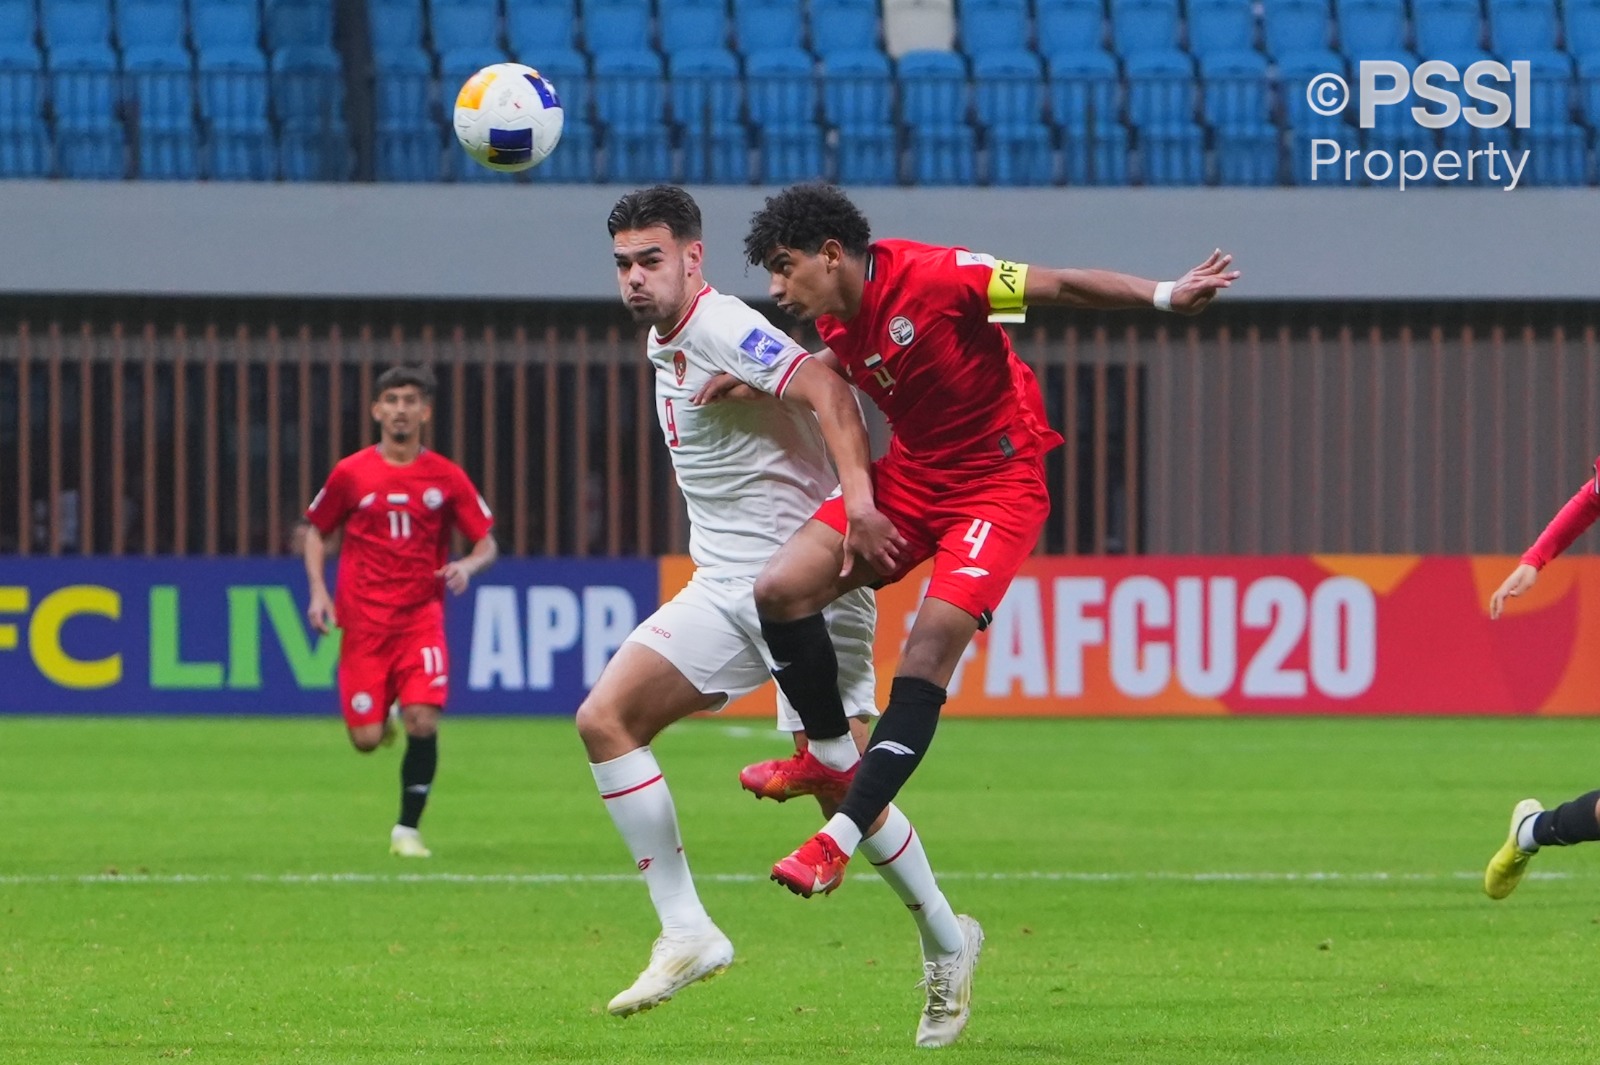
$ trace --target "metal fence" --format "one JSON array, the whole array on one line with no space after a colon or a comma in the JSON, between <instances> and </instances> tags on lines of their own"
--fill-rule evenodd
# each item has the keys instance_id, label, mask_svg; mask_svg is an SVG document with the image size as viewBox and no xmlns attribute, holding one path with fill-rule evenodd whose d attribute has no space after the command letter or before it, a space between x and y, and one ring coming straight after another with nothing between
<instances>
[{"instance_id":1,"label":"metal fence","mask_svg":"<svg viewBox=\"0 0 1600 1065\"><path fill-rule=\"evenodd\" d=\"M0 325L0 554L280 554L290 549L299 513L338 458L376 439L368 408L373 379L391 362L430 362L441 380L431 441L477 479L496 510L503 547L520 555L646 555L686 550L687 528L655 417L652 380L638 330L607 307L498 308L477 306L269 309L198 304L135 318L132 306L69 314L63 301L50 301ZM1012 334L1042 383L1051 419L1067 440L1046 462L1055 506L1040 550L1056 553L1518 552L1587 476L1600 443L1600 308L1564 306L1334 308L1236 305L1198 319L1039 314Z\"/></svg>"}]
</instances>

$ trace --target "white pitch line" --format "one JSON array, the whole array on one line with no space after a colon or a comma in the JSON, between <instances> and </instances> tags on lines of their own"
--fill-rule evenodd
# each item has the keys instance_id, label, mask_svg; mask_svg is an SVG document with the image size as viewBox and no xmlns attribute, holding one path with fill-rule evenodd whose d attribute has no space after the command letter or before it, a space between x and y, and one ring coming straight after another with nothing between
<instances>
[{"instance_id":1,"label":"white pitch line","mask_svg":"<svg viewBox=\"0 0 1600 1065\"><path fill-rule=\"evenodd\" d=\"M57 885L134 885L255 884L297 886L310 885L385 884L540 885L589 885L639 882L640 876L630 873L561 874L374 873L228 874L34 874L0 875L0 886ZM1132 871L1120 872L1054 871L1008 871L986 872L955 871L937 874L944 881L1103 883L1156 882L1201 883L1418 883L1477 880L1483 875L1478 871L1438 872L1237 871L1233 872ZM757 874L727 873L697 875L699 881L718 883L754 883L768 879ZM1557 880L1578 878L1579 874L1560 872L1530 872L1530 879Z\"/></svg>"}]
</instances>

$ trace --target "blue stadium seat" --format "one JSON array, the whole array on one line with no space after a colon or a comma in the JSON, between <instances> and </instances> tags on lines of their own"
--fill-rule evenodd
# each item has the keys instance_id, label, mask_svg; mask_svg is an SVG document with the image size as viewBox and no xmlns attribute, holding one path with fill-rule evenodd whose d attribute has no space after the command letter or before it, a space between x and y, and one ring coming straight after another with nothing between
<instances>
[{"instance_id":1,"label":"blue stadium seat","mask_svg":"<svg viewBox=\"0 0 1600 1065\"><path fill-rule=\"evenodd\" d=\"M225 180L263 180L273 178L277 171L276 147L268 120L269 76L266 60L259 50L220 46L215 52L201 52L198 75L201 118L206 128L206 170L211 178Z\"/></svg>"},{"instance_id":2,"label":"blue stadium seat","mask_svg":"<svg viewBox=\"0 0 1600 1065\"><path fill-rule=\"evenodd\" d=\"M728 39L728 21L720 8L689 6L663 10L660 21L661 49L670 58L674 53L702 49L724 49Z\"/></svg>"},{"instance_id":3,"label":"blue stadium seat","mask_svg":"<svg viewBox=\"0 0 1600 1065\"><path fill-rule=\"evenodd\" d=\"M333 43L333 10L328 0L273 0L267 8L266 31L267 47L272 53L288 48L331 48Z\"/></svg>"},{"instance_id":4,"label":"blue stadium seat","mask_svg":"<svg viewBox=\"0 0 1600 1065\"><path fill-rule=\"evenodd\" d=\"M582 25L588 49L597 59L602 55L614 53L641 53L649 50L650 17L647 5L631 4L586 5Z\"/></svg>"},{"instance_id":5,"label":"blue stadium seat","mask_svg":"<svg viewBox=\"0 0 1600 1065\"><path fill-rule=\"evenodd\" d=\"M32 0L0 0L0 64L9 64L19 68L37 68L41 63L36 41L37 33L37 17Z\"/></svg>"},{"instance_id":6,"label":"blue stadium seat","mask_svg":"<svg viewBox=\"0 0 1600 1065\"><path fill-rule=\"evenodd\" d=\"M1263 34L1267 53L1281 60L1288 56L1310 53L1328 54L1330 50L1330 16L1324 0L1276 0L1265 7L1263 15Z\"/></svg>"},{"instance_id":7,"label":"blue stadium seat","mask_svg":"<svg viewBox=\"0 0 1600 1065\"><path fill-rule=\"evenodd\" d=\"M50 93L56 118L58 160L62 177L80 178L121 178L127 170L118 73L115 58L107 47L103 52L91 45L65 45L51 53L49 72Z\"/></svg>"},{"instance_id":8,"label":"blue stadium seat","mask_svg":"<svg viewBox=\"0 0 1600 1065\"><path fill-rule=\"evenodd\" d=\"M837 53L824 61L823 95L824 116L828 123L841 129L874 128L890 125L892 121L892 90L889 62L882 53L875 51L848 51Z\"/></svg>"},{"instance_id":9,"label":"blue stadium seat","mask_svg":"<svg viewBox=\"0 0 1600 1065\"><path fill-rule=\"evenodd\" d=\"M278 121L282 170L285 180L338 180L348 177L349 163L347 147L350 138L343 111L343 82L341 66L336 55L321 47L284 47L272 59L273 109Z\"/></svg>"},{"instance_id":10,"label":"blue stadium seat","mask_svg":"<svg viewBox=\"0 0 1600 1065\"><path fill-rule=\"evenodd\" d=\"M969 105L966 65L956 53L944 51L913 51L903 54L897 63L902 123L907 130L911 177L916 183L930 185L972 184L975 177L976 141L974 131L966 121Z\"/></svg>"},{"instance_id":11,"label":"blue stadium seat","mask_svg":"<svg viewBox=\"0 0 1600 1065\"><path fill-rule=\"evenodd\" d=\"M821 129L812 121L803 124L785 128L757 127L758 159L757 181L767 184L784 184L824 178L823 151L824 140Z\"/></svg>"},{"instance_id":12,"label":"blue stadium seat","mask_svg":"<svg viewBox=\"0 0 1600 1065\"><path fill-rule=\"evenodd\" d=\"M379 181L433 182L442 178L443 140L438 125L419 116L417 122L403 126L380 123L375 130L374 155L375 175ZM456 150L451 136L452 150Z\"/></svg>"},{"instance_id":13,"label":"blue stadium seat","mask_svg":"<svg viewBox=\"0 0 1600 1065\"><path fill-rule=\"evenodd\" d=\"M1338 15L1340 47L1343 54L1353 60L1368 59L1394 54L1404 49L1405 25L1405 11L1392 0L1341 0Z\"/></svg>"},{"instance_id":14,"label":"blue stadium seat","mask_svg":"<svg viewBox=\"0 0 1600 1065\"><path fill-rule=\"evenodd\" d=\"M1255 52L1234 52L1201 58L1204 121L1213 128L1219 181L1226 186L1255 186L1276 184L1278 180L1278 130L1271 120L1271 104L1266 60Z\"/></svg>"},{"instance_id":15,"label":"blue stadium seat","mask_svg":"<svg viewBox=\"0 0 1600 1065\"><path fill-rule=\"evenodd\" d=\"M49 0L43 7L43 26L45 42L53 64L64 54L77 54L80 48L96 53L109 50L111 33L110 5L104 0Z\"/></svg>"},{"instance_id":16,"label":"blue stadium seat","mask_svg":"<svg viewBox=\"0 0 1600 1065\"><path fill-rule=\"evenodd\" d=\"M673 117L683 131L684 179L697 182L747 183L750 176L748 139L741 121L742 89L738 62L723 48L683 50L670 58L668 68L669 95Z\"/></svg>"},{"instance_id":17,"label":"blue stadium seat","mask_svg":"<svg viewBox=\"0 0 1600 1065\"><path fill-rule=\"evenodd\" d=\"M1178 47L1178 13L1175 0L1121 0L1112 9L1112 36L1117 50L1124 56L1142 52L1169 51Z\"/></svg>"},{"instance_id":18,"label":"blue stadium seat","mask_svg":"<svg viewBox=\"0 0 1600 1065\"><path fill-rule=\"evenodd\" d=\"M1588 135L1582 127L1570 122L1561 125L1525 131L1518 144L1531 152L1520 184L1550 187L1578 186L1592 183L1588 159Z\"/></svg>"},{"instance_id":19,"label":"blue stadium seat","mask_svg":"<svg viewBox=\"0 0 1600 1065\"><path fill-rule=\"evenodd\" d=\"M116 29L118 42L123 53L125 69L129 62L148 69L170 68L178 64L189 65L190 57L184 42L188 26L187 16L181 0L125 0L116 7Z\"/></svg>"},{"instance_id":20,"label":"blue stadium seat","mask_svg":"<svg viewBox=\"0 0 1600 1065\"><path fill-rule=\"evenodd\" d=\"M1314 184L1310 155L1312 139L1334 140L1341 149L1354 149L1358 143L1355 127L1340 116L1323 116L1312 110L1307 98L1307 89L1312 80L1328 71L1345 76L1348 72L1343 58L1325 53L1304 52L1289 54L1280 59L1278 66L1279 86L1284 108L1285 124L1292 146L1288 154L1290 183L1301 185ZM1329 179L1325 170L1319 181L1325 185Z\"/></svg>"},{"instance_id":21,"label":"blue stadium seat","mask_svg":"<svg viewBox=\"0 0 1600 1065\"><path fill-rule=\"evenodd\" d=\"M197 4L191 16L190 27L196 50L203 59L210 56L213 63L249 65L252 55L259 56L260 29L259 14L254 3L231 0L206 0Z\"/></svg>"},{"instance_id":22,"label":"blue stadium seat","mask_svg":"<svg viewBox=\"0 0 1600 1065\"><path fill-rule=\"evenodd\" d=\"M814 129L819 105L819 96L812 57L796 48L750 53L745 61L745 86L747 114L752 125L758 131L778 129Z\"/></svg>"},{"instance_id":23,"label":"blue stadium seat","mask_svg":"<svg viewBox=\"0 0 1600 1065\"><path fill-rule=\"evenodd\" d=\"M555 151L543 162L527 173L532 182L541 184L554 183L590 183L596 179L595 163L597 138L593 126L586 120L569 120L564 125L561 139Z\"/></svg>"},{"instance_id":24,"label":"blue stadium seat","mask_svg":"<svg viewBox=\"0 0 1600 1065\"><path fill-rule=\"evenodd\" d=\"M1194 121L1196 89L1192 62L1181 53L1170 51L1139 52L1125 58L1128 86L1128 116L1130 124L1136 127L1150 127Z\"/></svg>"},{"instance_id":25,"label":"blue stadium seat","mask_svg":"<svg viewBox=\"0 0 1600 1065\"><path fill-rule=\"evenodd\" d=\"M1066 183L1073 186L1124 186L1130 183L1129 163L1130 153L1128 132L1122 125L1108 125L1085 129L1063 129L1062 150Z\"/></svg>"},{"instance_id":26,"label":"blue stadium seat","mask_svg":"<svg viewBox=\"0 0 1600 1065\"><path fill-rule=\"evenodd\" d=\"M46 124L43 117L44 77L40 58L36 50L28 57L19 46L0 56L0 177L42 177L50 172L50 155Z\"/></svg>"},{"instance_id":27,"label":"blue stadium seat","mask_svg":"<svg viewBox=\"0 0 1600 1065\"><path fill-rule=\"evenodd\" d=\"M423 38L423 21L421 8L407 1L373 0L369 9L369 28L375 59L394 53L404 53L421 46Z\"/></svg>"},{"instance_id":28,"label":"blue stadium seat","mask_svg":"<svg viewBox=\"0 0 1600 1065\"><path fill-rule=\"evenodd\" d=\"M576 56L577 48L575 13L570 2L532 2L528 0L509 0L506 9L507 37L512 53L526 64L537 68L549 56L558 54L564 57Z\"/></svg>"},{"instance_id":29,"label":"blue stadium seat","mask_svg":"<svg viewBox=\"0 0 1600 1065\"><path fill-rule=\"evenodd\" d=\"M442 77L447 70L451 74L446 86L460 85L462 73L469 75L484 65L505 60L504 54L499 47L499 14L493 6L454 1L433 4L430 10L431 33L434 51L439 56Z\"/></svg>"},{"instance_id":30,"label":"blue stadium seat","mask_svg":"<svg viewBox=\"0 0 1600 1065\"><path fill-rule=\"evenodd\" d=\"M963 50L970 56L1000 52L1011 53L1027 50L1029 38L1027 11L1023 5L1002 0L969 0L960 5L960 33Z\"/></svg>"},{"instance_id":31,"label":"blue stadium seat","mask_svg":"<svg viewBox=\"0 0 1600 1065\"><path fill-rule=\"evenodd\" d=\"M1064 129L1078 131L1121 124L1121 85L1115 60L1107 53L1097 50L1085 50L1052 55L1048 60L1048 87L1051 114L1056 125Z\"/></svg>"},{"instance_id":32,"label":"blue stadium seat","mask_svg":"<svg viewBox=\"0 0 1600 1065\"><path fill-rule=\"evenodd\" d=\"M815 0L810 10L810 35L812 51L826 61L837 54L877 48L879 39L879 21L876 9L840 3L836 0Z\"/></svg>"},{"instance_id":33,"label":"blue stadium seat","mask_svg":"<svg viewBox=\"0 0 1600 1065\"><path fill-rule=\"evenodd\" d=\"M1194 0L1188 6L1188 33L1190 50L1197 56L1248 52L1254 49L1255 21L1249 0Z\"/></svg>"},{"instance_id":34,"label":"blue stadium seat","mask_svg":"<svg viewBox=\"0 0 1600 1065\"><path fill-rule=\"evenodd\" d=\"M650 52L617 52L597 55L594 64L594 106L600 121L604 124L607 155L607 181L648 182L671 180L671 164L666 122L666 99L661 62Z\"/></svg>"},{"instance_id":35,"label":"blue stadium seat","mask_svg":"<svg viewBox=\"0 0 1600 1065\"><path fill-rule=\"evenodd\" d=\"M825 120L839 130L836 160L838 180L843 183L891 184L899 180L892 110L892 88L888 59L876 50L838 51L825 59L822 95Z\"/></svg>"},{"instance_id":36,"label":"blue stadium seat","mask_svg":"<svg viewBox=\"0 0 1600 1065\"><path fill-rule=\"evenodd\" d=\"M1203 132L1194 120L1196 89L1191 61L1181 53L1170 51L1139 52L1127 57L1128 99L1129 121L1137 130L1143 180L1146 185L1193 185L1203 183Z\"/></svg>"},{"instance_id":37,"label":"blue stadium seat","mask_svg":"<svg viewBox=\"0 0 1600 1065\"><path fill-rule=\"evenodd\" d=\"M1600 128L1600 52L1578 56L1577 61L1579 84L1579 104L1585 123L1592 129Z\"/></svg>"},{"instance_id":38,"label":"blue stadium seat","mask_svg":"<svg viewBox=\"0 0 1600 1065\"><path fill-rule=\"evenodd\" d=\"M1593 56L1600 55L1600 0L1566 0L1563 6L1564 17L1563 21L1566 50L1581 62Z\"/></svg>"},{"instance_id":39,"label":"blue stadium seat","mask_svg":"<svg viewBox=\"0 0 1600 1065\"><path fill-rule=\"evenodd\" d=\"M375 53L375 74L373 84L373 101L375 120L380 129L415 131L432 126L434 82L432 63L419 46L403 48L392 46L384 51Z\"/></svg>"},{"instance_id":40,"label":"blue stadium seat","mask_svg":"<svg viewBox=\"0 0 1600 1065\"><path fill-rule=\"evenodd\" d=\"M1525 58L1533 54L1547 54L1555 51L1557 46L1558 22L1554 3L1549 0L1492 0L1489 6L1490 25L1493 51L1508 59Z\"/></svg>"},{"instance_id":41,"label":"blue stadium seat","mask_svg":"<svg viewBox=\"0 0 1600 1065\"><path fill-rule=\"evenodd\" d=\"M194 72L187 57L175 61L154 53L124 59L123 71L128 93L130 131L135 140L136 175L142 178L191 179L199 176L199 137L197 128Z\"/></svg>"},{"instance_id":42,"label":"blue stadium seat","mask_svg":"<svg viewBox=\"0 0 1600 1065\"><path fill-rule=\"evenodd\" d=\"M1509 53L1508 58L1529 58L1531 69L1531 84L1529 94L1530 129L1535 132L1549 130L1558 133L1573 122L1578 102L1574 79L1574 65L1572 59L1564 53L1552 50L1536 51L1530 48L1527 52Z\"/></svg>"},{"instance_id":43,"label":"blue stadium seat","mask_svg":"<svg viewBox=\"0 0 1600 1065\"><path fill-rule=\"evenodd\" d=\"M760 3L752 3L737 7L735 11L735 29L739 51L747 57L753 53L786 49L800 49L802 42L802 25L798 3L792 2L773 3L767 0Z\"/></svg>"},{"instance_id":44,"label":"blue stadium seat","mask_svg":"<svg viewBox=\"0 0 1600 1065\"><path fill-rule=\"evenodd\" d=\"M1038 59L1025 53L1018 55L998 55L983 57L974 62L974 107L979 126L984 127L988 161L988 181L1001 186L1050 184L1054 177L1054 153L1049 129L1044 125L1044 81Z\"/></svg>"},{"instance_id":45,"label":"blue stadium seat","mask_svg":"<svg viewBox=\"0 0 1600 1065\"><path fill-rule=\"evenodd\" d=\"M1482 18L1477 0L1417 0L1412 13L1416 49L1424 58L1436 58L1482 52Z\"/></svg>"},{"instance_id":46,"label":"blue stadium seat","mask_svg":"<svg viewBox=\"0 0 1600 1065\"><path fill-rule=\"evenodd\" d=\"M1041 5L1037 14L1036 27L1040 54L1048 56L1069 52L1101 49L1105 42L1104 12L1100 0L1061 0L1050 6Z\"/></svg>"},{"instance_id":47,"label":"blue stadium seat","mask_svg":"<svg viewBox=\"0 0 1600 1065\"><path fill-rule=\"evenodd\" d=\"M964 125L968 107L968 89L966 65L956 53L938 51L910 51L901 56L898 62L898 76L902 120L908 127Z\"/></svg>"}]
</instances>

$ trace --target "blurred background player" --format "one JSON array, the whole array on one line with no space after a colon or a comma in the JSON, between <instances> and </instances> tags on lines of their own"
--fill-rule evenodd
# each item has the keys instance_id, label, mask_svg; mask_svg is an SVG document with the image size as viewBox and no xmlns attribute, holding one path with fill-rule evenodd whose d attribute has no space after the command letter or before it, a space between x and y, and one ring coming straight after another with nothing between
<instances>
[{"instance_id":1,"label":"blurred background player","mask_svg":"<svg viewBox=\"0 0 1600 1065\"><path fill-rule=\"evenodd\" d=\"M1564 846L1600 839L1600 789L1586 794L1547 811L1537 799L1527 798L1515 804L1507 838L1486 867L1484 889L1491 899L1504 899L1516 889L1531 858L1543 846ZM1491 597L1489 609L1491 620L1500 618L1507 599L1519 596L1534 587L1540 571L1568 547L1600 517L1600 460L1596 461L1596 476L1579 489L1554 518Z\"/></svg>"},{"instance_id":2,"label":"blurred background player","mask_svg":"<svg viewBox=\"0 0 1600 1065\"><path fill-rule=\"evenodd\" d=\"M701 216L695 201L682 189L659 185L619 199L608 219L622 299L637 322L653 324L646 351L655 371L657 413L688 510L695 572L689 585L638 627L612 658L576 715L600 795L643 877L663 927L643 973L607 1007L617 1016L654 1008L688 985L726 969L734 949L699 901L684 851L671 794L649 745L663 728L695 712L715 709L767 682L772 670L763 652L751 588L766 560L842 482L842 505L853 520L851 546L886 569L895 565L893 530L876 515L868 482L868 437L854 393L840 377L742 301L715 291L702 278ZM955 915L937 886L920 841L905 815L891 806L863 847L916 920L922 936L928 992L917 1044L936 1047L953 1041L967 1022L972 971L983 934L973 919ZM845 717L860 719L876 714L872 649L875 609L871 593L858 588L830 605L822 622L839 650L832 682ZM700 406L706 384L724 373L748 384L752 401ZM848 782L841 773L805 784L831 810ZM798 734L801 724L779 695L779 728ZM829 465L825 441L840 469ZM779 787L769 797L790 797Z\"/></svg>"},{"instance_id":3,"label":"blurred background player","mask_svg":"<svg viewBox=\"0 0 1600 1065\"><path fill-rule=\"evenodd\" d=\"M380 428L380 442L340 460L308 508L304 555L310 590L309 621L321 633L340 627L339 698L353 746L368 753L390 736L389 708L397 701L408 740L401 767L401 803L398 821L391 833L391 853L405 857L429 857L417 829L437 770L437 723L448 696L448 656L444 629L443 589L460 594L497 556L491 511L463 469L422 445L420 436L431 417L435 385L432 372L420 367L393 367L378 377L371 413ZM343 528L334 599L324 581L326 537ZM473 544L470 555L449 561L450 530L457 529Z\"/></svg>"},{"instance_id":4,"label":"blurred background player","mask_svg":"<svg viewBox=\"0 0 1600 1065\"><path fill-rule=\"evenodd\" d=\"M753 218L744 249L750 262L771 273L770 293L783 311L815 325L851 381L880 407L894 430L887 455L872 466L876 503L909 544L891 568L874 559L852 568L847 514L831 499L775 554L755 585L762 632L778 668L774 675L802 719L815 756L835 771L856 771L847 795L823 830L773 867L773 878L804 897L834 889L864 833L913 773L933 738L949 680L973 636L997 606L1024 559L1031 553L1051 508L1043 456L1063 440L1048 424L1039 385L992 317L1039 304L1098 309L1149 308L1197 313L1238 276L1220 250L1173 283L1102 270L1033 268L965 250L900 240L871 241L869 221L841 190L829 185L801 185L771 196ZM853 745L838 742L848 728L832 678L834 653L820 609L840 595L869 583L896 581L927 558L935 559L929 587L904 648L888 705L858 766ZM740 779L757 787L781 762L750 767Z\"/></svg>"}]
</instances>

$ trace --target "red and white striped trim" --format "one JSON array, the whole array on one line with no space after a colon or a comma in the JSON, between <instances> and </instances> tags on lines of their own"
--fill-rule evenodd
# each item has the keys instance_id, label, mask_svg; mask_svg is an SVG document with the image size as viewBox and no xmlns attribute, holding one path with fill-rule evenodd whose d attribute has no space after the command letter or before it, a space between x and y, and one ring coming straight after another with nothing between
<instances>
[{"instance_id":1,"label":"red and white striped trim","mask_svg":"<svg viewBox=\"0 0 1600 1065\"><path fill-rule=\"evenodd\" d=\"M668 343L682 331L694 314L702 298L712 291L712 287L707 283L695 296L685 313L673 327L664 335L658 333L657 342L663 344Z\"/></svg>"},{"instance_id":2,"label":"red and white striped trim","mask_svg":"<svg viewBox=\"0 0 1600 1065\"><path fill-rule=\"evenodd\" d=\"M788 385L798 368L807 361L814 357L810 352L804 352L794 359L786 370L780 381L775 394L777 398L782 398Z\"/></svg>"},{"instance_id":3,"label":"red and white striped trim","mask_svg":"<svg viewBox=\"0 0 1600 1065\"><path fill-rule=\"evenodd\" d=\"M906 839L895 853L887 859L881 862L870 862L875 867L880 867L891 864L903 855L915 837L915 832L914 827L909 829Z\"/></svg>"},{"instance_id":4,"label":"red and white striped trim","mask_svg":"<svg viewBox=\"0 0 1600 1065\"><path fill-rule=\"evenodd\" d=\"M609 800L622 797L650 786L662 780L664 775L659 773L649 779L633 786L609 793L602 793L601 800Z\"/></svg>"}]
</instances>

